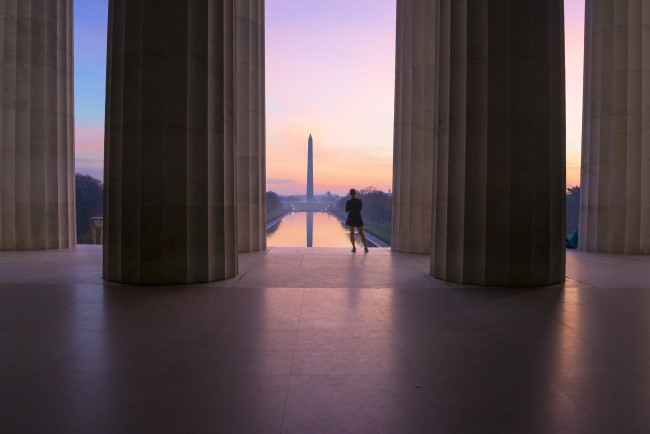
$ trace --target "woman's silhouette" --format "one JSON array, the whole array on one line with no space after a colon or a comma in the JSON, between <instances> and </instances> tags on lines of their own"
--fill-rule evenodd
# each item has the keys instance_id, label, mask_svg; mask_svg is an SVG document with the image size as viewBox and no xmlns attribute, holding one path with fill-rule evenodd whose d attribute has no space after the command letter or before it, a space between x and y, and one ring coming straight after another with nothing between
<instances>
[{"instance_id":1,"label":"woman's silhouette","mask_svg":"<svg viewBox=\"0 0 650 434\"><path fill-rule=\"evenodd\" d=\"M350 240L352 244L352 252L356 252L354 232L354 228L356 227L363 243L365 252L368 252L366 238L363 229L363 221L361 216L362 202L361 200L356 198L357 191L353 187L350 191L351 199L346 202L346 212L348 215L345 224L349 226L350 234Z\"/></svg>"}]
</instances>

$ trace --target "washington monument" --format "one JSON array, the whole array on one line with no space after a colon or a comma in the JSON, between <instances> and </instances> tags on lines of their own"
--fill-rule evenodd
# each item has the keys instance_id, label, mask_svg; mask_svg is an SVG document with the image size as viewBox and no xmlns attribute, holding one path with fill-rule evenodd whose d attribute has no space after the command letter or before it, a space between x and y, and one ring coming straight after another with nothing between
<instances>
[{"instance_id":1,"label":"washington monument","mask_svg":"<svg viewBox=\"0 0 650 434\"><path fill-rule=\"evenodd\" d=\"M313 202L313 185L314 187L313 180L313 139L310 133L308 140L308 156L307 179L307 188L306 197L308 202Z\"/></svg>"}]
</instances>

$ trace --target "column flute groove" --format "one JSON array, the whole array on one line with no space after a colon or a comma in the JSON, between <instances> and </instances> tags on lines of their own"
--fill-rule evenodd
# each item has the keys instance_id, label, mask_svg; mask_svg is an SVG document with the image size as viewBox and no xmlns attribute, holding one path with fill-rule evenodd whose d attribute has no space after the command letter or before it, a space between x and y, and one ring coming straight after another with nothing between
<instances>
[{"instance_id":1,"label":"column flute groove","mask_svg":"<svg viewBox=\"0 0 650 434\"><path fill-rule=\"evenodd\" d=\"M0 0L0 17L2 33L0 40L0 126L0 250L30 250L67 248L76 245L74 175L73 18L73 0L33 0L29 2L14 0Z\"/></svg>"},{"instance_id":2,"label":"column flute groove","mask_svg":"<svg viewBox=\"0 0 650 434\"><path fill-rule=\"evenodd\" d=\"M430 253L433 174L433 158L435 143L435 61L436 39L436 0L417 1L407 0L397 0L396 76L393 169L393 218L391 244L392 250L413 253Z\"/></svg>"},{"instance_id":3,"label":"column flute groove","mask_svg":"<svg viewBox=\"0 0 650 434\"><path fill-rule=\"evenodd\" d=\"M237 0L236 64L237 146L237 199L238 247L240 252L262 251L266 249L266 198L265 143L265 51L264 0Z\"/></svg>"},{"instance_id":4,"label":"column flute groove","mask_svg":"<svg viewBox=\"0 0 650 434\"><path fill-rule=\"evenodd\" d=\"M235 126L235 1L199 0L180 2L169 0L111 0L109 4L109 26L106 99L104 277L114 281L147 284L164 284L206 282L233 277L237 272L236 171Z\"/></svg>"},{"instance_id":5,"label":"column flute groove","mask_svg":"<svg viewBox=\"0 0 650 434\"><path fill-rule=\"evenodd\" d=\"M472 284L506 286L529 286L553 284L564 280L565 262L564 240L565 142L564 25L562 0L506 0L498 2L475 2L464 0L440 0L439 5L439 42L437 62L438 87L436 164L433 200L431 275L441 279Z\"/></svg>"},{"instance_id":6,"label":"column flute groove","mask_svg":"<svg viewBox=\"0 0 650 434\"><path fill-rule=\"evenodd\" d=\"M650 136L650 95L646 90L650 88L650 37L646 29L650 26L650 5L645 1L615 0L586 0L586 7L582 162L581 171L581 197L579 249L592 252L630 254L650 254Z\"/></svg>"}]
</instances>

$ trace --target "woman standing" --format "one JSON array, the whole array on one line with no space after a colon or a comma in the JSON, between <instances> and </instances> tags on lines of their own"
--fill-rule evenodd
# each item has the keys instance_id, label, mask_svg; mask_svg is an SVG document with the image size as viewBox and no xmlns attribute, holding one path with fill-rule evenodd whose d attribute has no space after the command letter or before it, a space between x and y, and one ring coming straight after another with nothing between
<instances>
[{"instance_id":1,"label":"woman standing","mask_svg":"<svg viewBox=\"0 0 650 434\"><path fill-rule=\"evenodd\" d=\"M356 198L357 191L353 188L350 191L351 199L346 202L346 212L348 215L345 224L349 226L350 234L350 240L352 244L352 252L356 252L354 232L354 228L356 227L363 243L365 252L368 252L367 244L363 229L363 223L361 215L362 201Z\"/></svg>"}]
</instances>

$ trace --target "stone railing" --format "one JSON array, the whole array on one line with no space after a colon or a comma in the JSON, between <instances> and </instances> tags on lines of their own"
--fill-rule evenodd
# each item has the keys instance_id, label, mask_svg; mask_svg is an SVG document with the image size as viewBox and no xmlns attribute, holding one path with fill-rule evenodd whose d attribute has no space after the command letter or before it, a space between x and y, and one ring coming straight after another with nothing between
<instances>
[{"instance_id":1,"label":"stone railing","mask_svg":"<svg viewBox=\"0 0 650 434\"><path fill-rule=\"evenodd\" d=\"M99 244L103 244L103 217L91 217L90 220L91 225L90 226L93 240L93 244ZM99 243L97 241L97 235L99 232Z\"/></svg>"}]
</instances>

